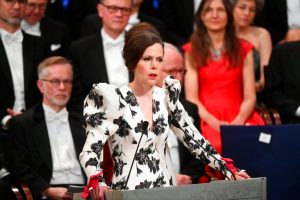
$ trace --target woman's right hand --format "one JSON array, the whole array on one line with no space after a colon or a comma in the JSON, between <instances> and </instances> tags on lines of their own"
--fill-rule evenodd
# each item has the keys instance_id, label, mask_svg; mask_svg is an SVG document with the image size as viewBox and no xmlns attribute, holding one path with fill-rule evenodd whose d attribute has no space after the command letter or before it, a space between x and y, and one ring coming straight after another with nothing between
<instances>
[{"instance_id":1,"label":"woman's right hand","mask_svg":"<svg viewBox=\"0 0 300 200\"><path fill-rule=\"evenodd\" d=\"M214 117L214 119L209 122L211 123L208 123L213 129L219 132L220 132L220 126L223 125L228 125L229 123L229 122L218 120L218 119Z\"/></svg>"},{"instance_id":2,"label":"woman's right hand","mask_svg":"<svg viewBox=\"0 0 300 200\"><path fill-rule=\"evenodd\" d=\"M97 188L90 190L90 193L92 200L105 200L105 193L106 191L110 191L111 189L109 187L105 186L98 186Z\"/></svg>"}]
</instances>

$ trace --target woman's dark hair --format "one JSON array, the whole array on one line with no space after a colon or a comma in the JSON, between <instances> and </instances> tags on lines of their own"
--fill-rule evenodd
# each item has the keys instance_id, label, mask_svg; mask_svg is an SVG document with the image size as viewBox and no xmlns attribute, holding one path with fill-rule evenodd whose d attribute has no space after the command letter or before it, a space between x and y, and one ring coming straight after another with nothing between
<instances>
[{"instance_id":1,"label":"woman's dark hair","mask_svg":"<svg viewBox=\"0 0 300 200\"><path fill-rule=\"evenodd\" d=\"M207 29L202 21L201 16L205 10L208 4L212 3L212 0L202 0L202 1L195 16L195 21L197 26L194 32L191 37L191 41L192 45L191 52L189 59L193 67L197 68L199 66L203 66L207 64L206 62L209 55L209 49L212 45L212 41L208 34ZM225 11L227 15L227 24L225 28L224 43L224 49L228 55L231 66L236 66L241 63L239 63L239 57L240 43L236 35L235 30L231 4L230 4L229 0L221 0L225 8Z\"/></svg>"},{"instance_id":2,"label":"woman's dark hair","mask_svg":"<svg viewBox=\"0 0 300 200\"><path fill-rule=\"evenodd\" d=\"M264 6L265 0L254 0L256 5L256 15L259 14L262 10ZM229 1L233 7L234 7L239 0L229 0Z\"/></svg>"},{"instance_id":3,"label":"woman's dark hair","mask_svg":"<svg viewBox=\"0 0 300 200\"><path fill-rule=\"evenodd\" d=\"M125 35L125 42L122 54L125 64L130 71L132 71L135 69L138 62L142 56L144 52L148 47L153 45L153 44L157 43L161 44L162 47L164 47L163 41L159 33L154 27L147 23L138 23L138 24L132 27Z\"/></svg>"}]
</instances>

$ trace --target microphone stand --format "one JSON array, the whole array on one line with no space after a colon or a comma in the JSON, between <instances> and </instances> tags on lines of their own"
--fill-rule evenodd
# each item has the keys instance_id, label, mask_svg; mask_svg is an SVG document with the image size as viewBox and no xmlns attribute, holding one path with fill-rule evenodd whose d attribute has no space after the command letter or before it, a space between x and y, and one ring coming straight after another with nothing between
<instances>
[{"instance_id":1,"label":"microphone stand","mask_svg":"<svg viewBox=\"0 0 300 200\"><path fill-rule=\"evenodd\" d=\"M126 188L129 180L130 175L132 170L133 164L135 160L137 153L138 150L140 145L141 140L144 134L145 135L147 136L148 134L148 127L149 123L146 121L141 121L141 126L142 126L141 128L143 129L139 130L135 129L135 132L140 132L142 133L137 146L133 159L131 165L127 178L126 183L124 188Z\"/></svg>"}]
</instances>

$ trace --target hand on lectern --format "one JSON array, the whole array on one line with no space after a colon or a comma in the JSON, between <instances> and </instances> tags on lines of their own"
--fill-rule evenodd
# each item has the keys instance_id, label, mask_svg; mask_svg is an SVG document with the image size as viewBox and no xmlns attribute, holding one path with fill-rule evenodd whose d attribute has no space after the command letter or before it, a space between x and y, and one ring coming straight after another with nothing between
<instances>
[{"instance_id":1,"label":"hand on lectern","mask_svg":"<svg viewBox=\"0 0 300 200\"><path fill-rule=\"evenodd\" d=\"M90 193L92 200L105 200L105 192L110 190L112 189L106 186L99 186L94 189L90 190Z\"/></svg>"},{"instance_id":2,"label":"hand on lectern","mask_svg":"<svg viewBox=\"0 0 300 200\"><path fill-rule=\"evenodd\" d=\"M237 180L242 180L251 178L246 172L245 170L240 170L241 171L237 171L235 174L236 181Z\"/></svg>"}]
</instances>

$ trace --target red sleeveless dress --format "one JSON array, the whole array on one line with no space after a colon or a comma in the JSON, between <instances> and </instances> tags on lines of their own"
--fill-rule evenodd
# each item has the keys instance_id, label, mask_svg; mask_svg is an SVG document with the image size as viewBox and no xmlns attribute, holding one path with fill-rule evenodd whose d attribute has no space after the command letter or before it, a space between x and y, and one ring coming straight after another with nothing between
<instances>
[{"instance_id":1,"label":"red sleeveless dress","mask_svg":"<svg viewBox=\"0 0 300 200\"><path fill-rule=\"evenodd\" d=\"M236 117L239 112L241 104L243 100L242 63L243 64L247 54L252 50L253 46L244 40L240 40L241 44L241 49L240 54L242 62L240 62L242 66L234 67L230 67L228 56L224 52L221 59L217 61L210 59L207 62L207 66L199 67L198 70L198 95L201 102L210 113L220 120L230 122ZM220 132L216 131L205 122L202 119L200 125L202 134L221 155L222 148ZM264 122L258 113L254 111L249 117L245 123L245 125L264 125ZM188 51L191 49L191 43L187 43L183 48Z\"/></svg>"}]
</instances>

